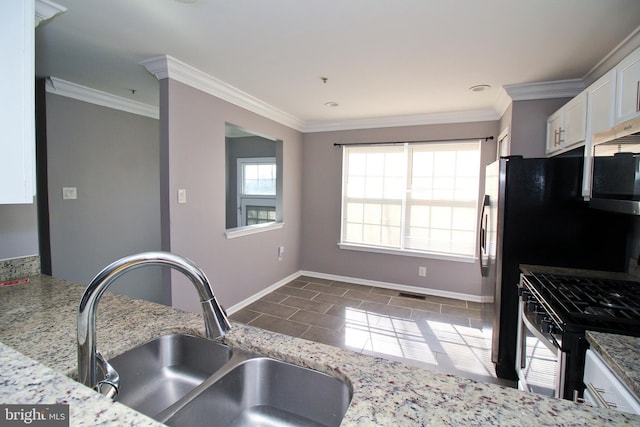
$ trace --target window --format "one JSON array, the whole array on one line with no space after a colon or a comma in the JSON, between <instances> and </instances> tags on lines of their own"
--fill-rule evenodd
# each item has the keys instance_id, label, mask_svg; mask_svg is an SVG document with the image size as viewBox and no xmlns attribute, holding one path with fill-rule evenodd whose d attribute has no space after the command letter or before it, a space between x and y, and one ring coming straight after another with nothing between
<instances>
[{"instance_id":1,"label":"window","mask_svg":"<svg viewBox=\"0 0 640 427\"><path fill-rule=\"evenodd\" d=\"M343 187L341 247L354 247L405 252L411 254L438 254L446 256L475 257L477 204L479 188L480 142L433 143L357 146L343 146Z\"/></svg>"},{"instance_id":2,"label":"window","mask_svg":"<svg viewBox=\"0 0 640 427\"><path fill-rule=\"evenodd\" d=\"M240 158L237 160L238 164L238 182L237 189L239 187L237 204L238 208L238 225L244 226L267 223L276 221L276 159L271 157L265 157L263 158Z\"/></svg>"}]
</instances>

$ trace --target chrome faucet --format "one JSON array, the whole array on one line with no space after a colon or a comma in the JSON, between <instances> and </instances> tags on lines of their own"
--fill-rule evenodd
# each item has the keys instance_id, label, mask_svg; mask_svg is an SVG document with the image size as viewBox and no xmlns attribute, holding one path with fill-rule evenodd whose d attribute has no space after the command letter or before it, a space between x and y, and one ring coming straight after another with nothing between
<instances>
[{"instance_id":1,"label":"chrome faucet","mask_svg":"<svg viewBox=\"0 0 640 427\"><path fill-rule=\"evenodd\" d=\"M96 350L96 311L99 300L108 287L118 278L130 270L147 265L156 265L167 266L179 271L188 277L197 290L201 301L207 337L211 339L223 337L230 329L230 324L224 311L214 296L211 286L203 271L188 259L166 252L146 252L122 258L105 267L91 282L84 291L79 306L77 325L78 373L78 381L112 398L117 397L119 378L117 373L100 353ZM97 369L102 371L104 378L98 382L97 377Z\"/></svg>"}]
</instances>

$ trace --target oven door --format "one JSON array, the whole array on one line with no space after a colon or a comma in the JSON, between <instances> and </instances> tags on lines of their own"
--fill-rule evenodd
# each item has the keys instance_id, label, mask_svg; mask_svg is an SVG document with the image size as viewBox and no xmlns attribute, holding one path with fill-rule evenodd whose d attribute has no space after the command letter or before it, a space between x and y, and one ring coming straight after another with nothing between
<instances>
[{"instance_id":1,"label":"oven door","mask_svg":"<svg viewBox=\"0 0 640 427\"><path fill-rule=\"evenodd\" d=\"M552 397L562 398L567 358L561 347L551 334L540 332L544 327L544 321L546 314L540 304L536 303L535 299L524 291L519 300L520 309L518 311L518 344L516 352L518 372L518 389Z\"/></svg>"}]
</instances>

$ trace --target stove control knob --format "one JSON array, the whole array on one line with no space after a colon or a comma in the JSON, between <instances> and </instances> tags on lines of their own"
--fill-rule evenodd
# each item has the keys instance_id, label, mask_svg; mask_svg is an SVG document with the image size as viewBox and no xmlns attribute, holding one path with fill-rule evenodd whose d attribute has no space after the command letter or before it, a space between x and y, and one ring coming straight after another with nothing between
<instances>
[{"instance_id":1,"label":"stove control knob","mask_svg":"<svg viewBox=\"0 0 640 427\"><path fill-rule=\"evenodd\" d=\"M557 333L558 329L554 322L553 321L549 316L545 316L542 320L541 323L541 328L542 332L550 334L554 334Z\"/></svg>"}]
</instances>

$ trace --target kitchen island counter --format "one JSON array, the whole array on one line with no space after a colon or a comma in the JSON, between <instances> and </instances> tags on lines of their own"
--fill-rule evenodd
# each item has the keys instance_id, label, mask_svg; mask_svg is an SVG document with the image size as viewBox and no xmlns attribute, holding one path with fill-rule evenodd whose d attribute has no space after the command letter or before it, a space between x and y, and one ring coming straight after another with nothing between
<instances>
[{"instance_id":1,"label":"kitchen island counter","mask_svg":"<svg viewBox=\"0 0 640 427\"><path fill-rule=\"evenodd\" d=\"M232 330L223 340L229 345L321 371L347 381L353 387L353 398L342 425L347 426L452 425L529 425L640 425L640 417L612 411L587 407L564 401L409 366L255 328L232 322ZM43 275L29 277L29 282L0 288L0 343L0 403L44 404L69 403L71 425L158 425L156 422L118 403L114 403L70 379L76 376L76 313L83 286ZM107 292L100 301L97 320L98 348L108 359L160 335L179 332L203 336L205 326L200 315Z\"/></svg>"},{"instance_id":2,"label":"kitchen island counter","mask_svg":"<svg viewBox=\"0 0 640 427\"><path fill-rule=\"evenodd\" d=\"M592 349L597 352L633 394L640 397L640 337L627 336L590 331L586 331L586 340L591 344Z\"/></svg>"}]
</instances>

